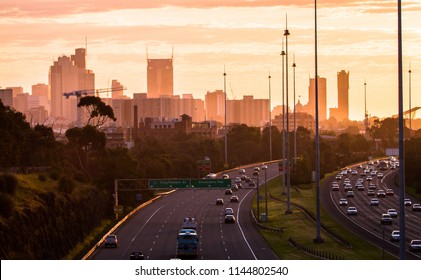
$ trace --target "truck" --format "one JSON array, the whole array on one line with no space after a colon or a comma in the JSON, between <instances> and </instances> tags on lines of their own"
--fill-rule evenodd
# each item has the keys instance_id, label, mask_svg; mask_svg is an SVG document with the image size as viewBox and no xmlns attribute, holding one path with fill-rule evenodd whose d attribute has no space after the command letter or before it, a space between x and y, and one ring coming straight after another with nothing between
<instances>
[{"instance_id":1,"label":"truck","mask_svg":"<svg viewBox=\"0 0 421 280\"><path fill-rule=\"evenodd\" d=\"M185 217L183 223L182 228L185 229L191 229L196 230L197 226L197 222L195 217Z\"/></svg>"},{"instance_id":2,"label":"truck","mask_svg":"<svg viewBox=\"0 0 421 280\"><path fill-rule=\"evenodd\" d=\"M198 238L196 230L192 229L181 229L179 232L177 239L177 257L181 258L184 257L190 257L195 258L197 257L198 245L199 238Z\"/></svg>"}]
</instances>

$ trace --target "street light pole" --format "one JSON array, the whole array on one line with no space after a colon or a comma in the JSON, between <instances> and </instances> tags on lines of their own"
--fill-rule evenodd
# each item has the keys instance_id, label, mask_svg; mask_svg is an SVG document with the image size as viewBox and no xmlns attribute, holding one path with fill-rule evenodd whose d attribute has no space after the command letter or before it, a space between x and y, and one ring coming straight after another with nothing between
<instances>
[{"instance_id":1,"label":"street light pole","mask_svg":"<svg viewBox=\"0 0 421 280\"><path fill-rule=\"evenodd\" d=\"M272 130L271 113L271 81L270 68L269 70L269 74L268 78L269 82L269 155L270 161L272 161Z\"/></svg>"},{"instance_id":2,"label":"street light pole","mask_svg":"<svg viewBox=\"0 0 421 280\"><path fill-rule=\"evenodd\" d=\"M290 200L290 185L291 171L290 156L289 125L289 89L288 84L289 86L288 71L288 59L289 55L288 48L288 37L290 33L287 27L287 16L286 19L286 28L284 32L284 35L286 39L286 76L285 80L286 86L286 156L287 174L286 172L287 178L287 209L284 214L290 214L292 213L291 209Z\"/></svg>"},{"instance_id":3,"label":"street light pole","mask_svg":"<svg viewBox=\"0 0 421 280\"><path fill-rule=\"evenodd\" d=\"M404 129L403 106L403 83L402 60L402 37L401 0L398 0L398 94L399 128L399 227L400 233L399 252L399 256L402 260L406 258L405 233L405 207L404 203L405 193L405 161L404 138Z\"/></svg>"},{"instance_id":4,"label":"street light pole","mask_svg":"<svg viewBox=\"0 0 421 280\"><path fill-rule=\"evenodd\" d=\"M266 220L268 216L268 201L267 197L268 199L267 192L267 166L263 166L262 169L264 169L265 173L265 206Z\"/></svg>"},{"instance_id":5,"label":"street light pole","mask_svg":"<svg viewBox=\"0 0 421 280\"><path fill-rule=\"evenodd\" d=\"M364 102L365 110L364 108L365 112L364 118L365 132L365 137L367 140L368 126L368 116L367 107L367 103L366 88L367 84L368 83L364 82Z\"/></svg>"},{"instance_id":6,"label":"street light pole","mask_svg":"<svg viewBox=\"0 0 421 280\"><path fill-rule=\"evenodd\" d=\"M285 54L283 40L282 38L282 50L281 54L282 58L282 188L281 192L283 196L285 193L285 177L286 179L285 172L286 167L285 162L285 103L284 84L284 80L285 82L284 75L284 62Z\"/></svg>"},{"instance_id":7,"label":"street light pole","mask_svg":"<svg viewBox=\"0 0 421 280\"><path fill-rule=\"evenodd\" d=\"M294 71L293 72L293 76L294 94L294 100L293 98L294 107L293 111L294 117L294 170L295 172L295 168L297 159L297 155L296 138L296 99L296 72L295 53L294 56L294 61L292 65Z\"/></svg>"},{"instance_id":8,"label":"street light pole","mask_svg":"<svg viewBox=\"0 0 421 280\"><path fill-rule=\"evenodd\" d=\"M320 233L321 229L320 216L320 170L319 147L319 119L318 88L318 65L317 42L317 0L315 0L315 11L314 9L315 17L315 123L316 121L315 130L316 136L315 140L316 158L316 213L316 236L314 240L315 243L322 243L323 241Z\"/></svg>"},{"instance_id":9,"label":"street light pole","mask_svg":"<svg viewBox=\"0 0 421 280\"><path fill-rule=\"evenodd\" d=\"M227 136L228 132L227 125L227 103L226 84L226 79L225 64L224 66L224 74L223 72L224 80L224 130L225 136L224 134L225 150L225 160L224 167L226 168L228 167L227 152Z\"/></svg>"},{"instance_id":10,"label":"street light pole","mask_svg":"<svg viewBox=\"0 0 421 280\"><path fill-rule=\"evenodd\" d=\"M412 69L411 71L411 66L409 63L409 71L408 69L409 77L409 127L410 131L409 138L412 138L412 115L411 108L412 110L411 99L411 77Z\"/></svg>"}]
</instances>

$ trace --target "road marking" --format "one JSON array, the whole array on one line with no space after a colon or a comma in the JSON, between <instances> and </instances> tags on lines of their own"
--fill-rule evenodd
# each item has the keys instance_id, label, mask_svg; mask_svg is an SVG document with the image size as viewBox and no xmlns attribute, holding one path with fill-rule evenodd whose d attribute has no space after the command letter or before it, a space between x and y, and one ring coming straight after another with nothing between
<instances>
[{"instance_id":1,"label":"road marking","mask_svg":"<svg viewBox=\"0 0 421 280\"><path fill-rule=\"evenodd\" d=\"M247 245L249 249L255 260L257 260L257 258L252 249L249 243L246 238L241 226L239 217L240 209L241 205L243 201L254 189L250 190L249 190L245 196L241 199L238 207L237 216L237 224L243 237L243 238Z\"/></svg>"}]
</instances>

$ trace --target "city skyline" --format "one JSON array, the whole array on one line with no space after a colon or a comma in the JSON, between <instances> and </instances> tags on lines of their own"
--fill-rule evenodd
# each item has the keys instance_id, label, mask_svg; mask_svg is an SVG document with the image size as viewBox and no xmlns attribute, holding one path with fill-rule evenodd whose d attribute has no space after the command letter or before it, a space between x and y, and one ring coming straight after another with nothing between
<instances>
[{"instance_id":1,"label":"city skyline","mask_svg":"<svg viewBox=\"0 0 421 280\"><path fill-rule=\"evenodd\" d=\"M280 53L286 14L288 14L289 44L289 55L295 54L297 79L297 99L303 104L307 104L309 77L314 78L313 1L217 1L161 1L157 3L132 3L128 0L113 4L106 1L68 1L52 2L47 0L34 3L19 0L3 2L0 8L1 14L0 73L3 87L23 86L25 92L29 92L33 84L48 83L48 69L53 61L63 54L85 46L85 37L88 43L86 68L95 71L95 87L100 88L110 87L111 80L117 80L127 88L125 94L132 97L134 93L147 92L146 67L148 58L170 58L174 48L174 95L189 93L203 100L206 92L223 89L224 64L227 72L227 96L231 99L252 95L256 98L268 98L267 75L269 68L272 76L272 108L281 104L281 62ZM337 71L344 70L351 73L349 84L349 118L361 121L364 117L364 82L367 83L367 110L371 116L387 117L397 113L397 25L396 4L392 1L338 1L324 2L319 9L319 76L327 79L327 108L337 107ZM421 64L421 51L418 47L421 42L421 29L416 25L421 9L421 2L403 2L404 108L408 110L408 67L410 62L412 73L412 107L421 105L421 97L416 95L421 89L421 79L417 78Z\"/></svg>"}]
</instances>

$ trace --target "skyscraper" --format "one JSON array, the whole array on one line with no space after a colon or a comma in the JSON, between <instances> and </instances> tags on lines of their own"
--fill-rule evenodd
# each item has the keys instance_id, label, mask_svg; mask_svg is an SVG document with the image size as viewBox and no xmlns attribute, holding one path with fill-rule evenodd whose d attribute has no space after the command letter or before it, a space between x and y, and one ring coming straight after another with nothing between
<instances>
[{"instance_id":1,"label":"skyscraper","mask_svg":"<svg viewBox=\"0 0 421 280\"><path fill-rule=\"evenodd\" d=\"M163 95L171 96L174 94L173 85L173 58L169 59L151 59L147 58L147 92L148 98L157 98Z\"/></svg>"},{"instance_id":2,"label":"skyscraper","mask_svg":"<svg viewBox=\"0 0 421 280\"><path fill-rule=\"evenodd\" d=\"M322 121L327 119L327 83L326 78L324 78L318 77L318 84L319 90L318 88L319 101L318 99L319 105L319 120ZM310 78L309 91L309 101L304 107L305 112L306 112L314 117L315 117L315 79Z\"/></svg>"},{"instance_id":3,"label":"skyscraper","mask_svg":"<svg viewBox=\"0 0 421 280\"><path fill-rule=\"evenodd\" d=\"M345 70L341 70L343 71L337 73L337 77L338 97L338 114L337 119L338 121L342 121L346 119L349 119L349 72L345 72Z\"/></svg>"},{"instance_id":4,"label":"skyscraper","mask_svg":"<svg viewBox=\"0 0 421 280\"><path fill-rule=\"evenodd\" d=\"M59 57L50 68L49 75L49 83L51 94L51 117L65 117L76 116L77 105L64 106L65 100L63 93L78 90L83 90L87 89L90 90L95 88L95 74L90 70L86 70L85 57L85 49L76 49L75 54L70 57L64 56ZM68 113L67 108L72 111Z\"/></svg>"}]
</instances>

